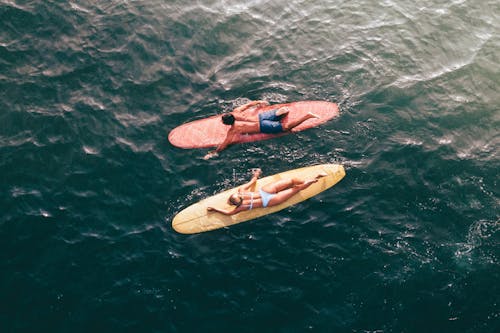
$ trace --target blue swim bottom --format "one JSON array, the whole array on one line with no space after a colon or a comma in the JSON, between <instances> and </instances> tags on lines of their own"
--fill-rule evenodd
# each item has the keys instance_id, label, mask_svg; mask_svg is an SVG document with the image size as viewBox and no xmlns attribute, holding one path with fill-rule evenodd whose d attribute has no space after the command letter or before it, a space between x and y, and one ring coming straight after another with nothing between
<instances>
[{"instance_id":1,"label":"blue swim bottom","mask_svg":"<svg viewBox=\"0 0 500 333\"><path fill-rule=\"evenodd\" d=\"M259 188L259 192L261 196L262 202L264 208L268 206L269 201L275 196L275 194L269 193L260 189Z\"/></svg>"},{"instance_id":2,"label":"blue swim bottom","mask_svg":"<svg viewBox=\"0 0 500 333\"><path fill-rule=\"evenodd\" d=\"M283 128L281 123L280 121L282 117L281 116L277 116L276 114L278 110L274 108L274 110L267 111L262 113L259 113L259 121L260 129L261 133L272 134L280 133L283 132Z\"/></svg>"}]
</instances>

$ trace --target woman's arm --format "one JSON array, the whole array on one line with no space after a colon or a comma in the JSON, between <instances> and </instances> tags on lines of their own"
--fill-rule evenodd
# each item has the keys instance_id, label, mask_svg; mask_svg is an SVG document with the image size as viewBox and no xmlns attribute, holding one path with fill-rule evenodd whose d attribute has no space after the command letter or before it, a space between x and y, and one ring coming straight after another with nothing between
<instances>
[{"instance_id":1,"label":"woman's arm","mask_svg":"<svg viewBox=\"0 0 500 333\"><path fill-rule=\"evenodd\" d=\"M259 168L253 170L253 175L250 181L247 183L239 187L238 191L249 191L255 184L258 178L261 174L261 169Z\"/></svg>"},{"instance_id":2,"label":"woman's arm","mask_svg":"<svg viewBox=\"0 0 500 333\"><path fill-rule=\"evenodd\" d=\"M207 207L207 211L210 212L218 212L224 215L226 215L228 216L236 214L246 209L240 206L240 207L237 207L232 210L226 210L213 207Z\"/></svg>"}]
</instances>

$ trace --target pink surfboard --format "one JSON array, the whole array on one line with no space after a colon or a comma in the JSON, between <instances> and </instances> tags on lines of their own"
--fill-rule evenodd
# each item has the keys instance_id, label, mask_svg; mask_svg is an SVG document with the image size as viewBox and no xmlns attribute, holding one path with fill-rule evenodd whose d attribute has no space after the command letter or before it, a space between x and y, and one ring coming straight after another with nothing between
<instances>
[{"instance_id":1,"label":"pink surfboard","mask_svg":"<svg viewBox=\"0 0 500 333\"><path fill-rule=\"evenodd\" d=\"M223 124L221 120L221 115L218 115L190 122L189 122L175 128L169 133L168 138L171 144L177 147L186 149L193 148L203 148L216 147L225 139L229 126ZM289 108L289 114L281 121L284 124L299 118L309 112L315 113L320 118L310 118L294 128L294 132L300 131L320 125L339 115L338 105L334 103L323 101L300 101L286 104L275 104L262 107L251 108L244 112L250 115L256 115L259 113L285 106ZM238 136L233 140L232 144L250 142L273 138L287 134L288 132L275 134L253 133L255 134L242 134Z\"/></svg>"}]
</instances>

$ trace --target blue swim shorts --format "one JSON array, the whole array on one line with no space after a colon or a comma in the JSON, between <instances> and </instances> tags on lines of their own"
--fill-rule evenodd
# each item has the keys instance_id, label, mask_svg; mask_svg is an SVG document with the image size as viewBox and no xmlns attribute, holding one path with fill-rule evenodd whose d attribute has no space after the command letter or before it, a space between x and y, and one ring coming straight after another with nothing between
<instances>
[{"instance_id":1,"label":"blue swim shorts","mask_svg":"<svg viewBox=\"0 0 500 333\"><path fill-rule=\"evenodd\" d=\"M282 117L281 116L277 116L276 114L278 110L274 108L274 110L267 111L262 113L259 113L259 119L260 129L261 133L272 134L279 133L283 132L283 128L281 123L280 121Z\"/></svg>"}]
</instances>

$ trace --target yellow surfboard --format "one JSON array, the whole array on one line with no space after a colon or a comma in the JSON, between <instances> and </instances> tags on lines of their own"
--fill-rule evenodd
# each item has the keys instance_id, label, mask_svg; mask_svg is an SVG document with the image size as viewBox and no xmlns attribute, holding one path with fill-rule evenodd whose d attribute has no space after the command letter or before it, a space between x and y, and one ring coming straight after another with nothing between
<instances>
[{"instance_id":1,"label":"yellow surfboard","mask_svg":"<svg viewBox=\"0 0 500 333\"><path fill-rule=\"evenodd\" d=\"M310 198L338 183L345 175L345 171L342 165L332 164L323 164L291 170L266 177L257 180L255 187L260 188L269 183L284 179L295 177L303 179L313 178L320 173L325 172L327 176L320 178L318 182L313 184L296 194L285 202L279 205L265 208L255 208L251 210L241 212L231 216L227 216L217 212L208 212L206 207L215 207L223 209L235 208L227 203L228 198L230 194L236 192L237 187L217 194L202 200L184 209L175 216L172 222L172 226L177 232L185 234L191 234L209 231L247 221L269 214L276 212Z\"/></svg>"}]
</instances>

